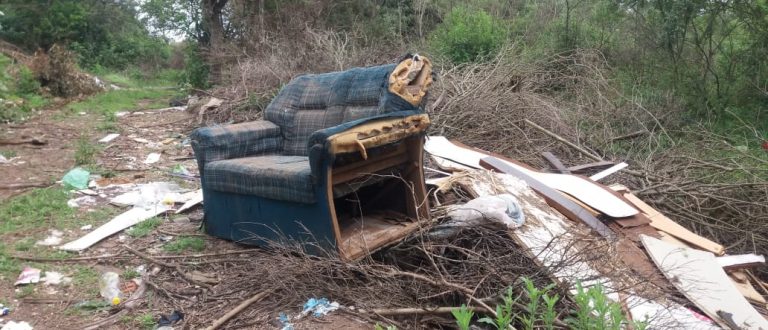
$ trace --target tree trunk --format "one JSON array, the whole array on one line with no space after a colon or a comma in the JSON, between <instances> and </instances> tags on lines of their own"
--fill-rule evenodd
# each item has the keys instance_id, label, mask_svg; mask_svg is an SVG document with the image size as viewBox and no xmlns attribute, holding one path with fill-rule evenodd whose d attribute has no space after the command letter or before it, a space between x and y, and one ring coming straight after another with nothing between
<instances>
[{"instance_id":1,"label":"tree trunk","mask_svg":"<svg viewBox=\"0 0 768 330\"><path fill-rule=\"evenodd\" d=\"M209 79L212 84L217 84L221 83L222 75L222 59L216 56L223 50L225 36L222 15L223 8L227 4L228 0L202 0L203 27L208 36L207 44L208 52L208 58L211 69Z\"/></svg>"}]
</instances>

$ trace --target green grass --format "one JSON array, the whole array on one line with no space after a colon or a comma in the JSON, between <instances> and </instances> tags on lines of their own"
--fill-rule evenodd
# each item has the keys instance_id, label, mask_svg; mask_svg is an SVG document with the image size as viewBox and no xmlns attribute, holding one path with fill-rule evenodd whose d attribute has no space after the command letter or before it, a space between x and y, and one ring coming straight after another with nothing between
<instances>
[{"instance_id":1,"label":"green grass","mask_svg":"<svg viewBox=\"0 0 768 330\"><path fill-rule=\"evenodd\" d=\"M125 232L129 235L135 238L147 236L150 233L161 224L162 224L163 220L157 217L153 217L137 224Z\"/></svg>"},{"instance_id":2,"label":"green grass","mask_svg":"<svg viewBox=\"0 0 768 330\"><path fill-rule=\"evenodd\" d=\"M99 285L100 275L97 271L90 267L86 266L75 266L74 271L72 277L72 282L75 287L83 289L86 294L94 296L99 294Z\"/></svg>"},{"instance_id":3,"label":"green grass","mask_svg":"<svg viewBox=\"0 0 768 330\"><path fill-rule=\"evenodd\" d=\"M193 237L183 236L176 239L164 246L164 250L171 252L177 253L187 251L202 252L205 248L205 242L202 238L198 237Z\"/></svg>"},{"instance_id":4,"label":"green grass","mask_svg":"<svg viewBox=\"0 0 768 330\"><path fill-rule=\"evenodd\" d=\"M86 165L93 164L95 160L100 148L89 140L86 136L81 136L78 140L76 144L76 148L74 157L76 165Z\"/></svg>"},{"instance_id":5,"label":"green grass","mask_svg":"<svg viewBox=\"0 0 768 330\"><path fill-rule=\"evenodd\" d=\"M16 151L10 150L0 150L0 155L8 159L15 157L18 155Z\"/></svg>"},{"instance_id":6,"label":"green grass","mask_svg":"<svg viewBox=\"0 0 768 330\"><path fill-rule=\"evenodd\" d=\"M138 89L132 90L125 89L110 91L98 94L80 102L68 105L68 109L75 113L82 112L91 112L106 115L114 114L123 111L130 111L152 109L167 107L169 98L176 94L176 90L162 89Z\"/></svg>"},{"instance_id":7,"label":"green grass","mask_svg":"<svg viewBox=\"0 0 768 330\"><path fill-rule=\"evenodd\" d=\"M28 231L42 232L46 229L55 229L62 230L79 228L81 225L103 223L111 218L118 211L111 207L102 208L80 214L78 211L67 206L67 200L71 197L68 191L61 186L41 189L35 189L26 194L11 199L0 204L0 248L0 276L10 280L16 277L21 269L21 264L17 259L11 258L11 251L30 252L37 257L60 259L70 258L72 254L68 252L45 248L34 248L34 242L41 237L34 237Z\"/></svg>"},{"instance_id":8,"label":"green grass","mask_svg":"<svg viewBox=\"0 0 768 330\"><path fill-rule=\"evenodd\" d=\"M121 276L125 281L140 277L141 275L139 272L132 268L131 268L124 270Z\"/></svg>"},{"instance_id":9,"label":"green grass","mask_svg":"<svg viewBox=\"0 0 768 330\"><path fill-rule=\"evenodd\" d=\"M151 329L155 328L155 326L156 322L153 314L149 313L147 313L137 316L133 319L133 323L138 327L142 329Z\"/></svg>"}]
</instances>

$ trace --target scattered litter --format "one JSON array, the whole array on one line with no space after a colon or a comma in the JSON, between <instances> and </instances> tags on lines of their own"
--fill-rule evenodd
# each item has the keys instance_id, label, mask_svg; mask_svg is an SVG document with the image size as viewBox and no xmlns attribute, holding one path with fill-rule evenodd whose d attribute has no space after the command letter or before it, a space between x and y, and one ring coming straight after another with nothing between
<instances>
[{"instance_id":1,"label":"scattered litter","mask_svg":"<svg viewBox=\"0 0 768 330\"><path fill-rule=\"evenodd\" d=\"M33 327L28 324L28 323L23 321L18 323L13 321L10 321L4 325L0 330L33 330Z\"/></svg>"},{"instance_id":2,"label":"scattered litter","mask_svg":"<svg viewBox=\"0 0 768 330\"><path fill-rule=\"evenodd\" d=\"M321 317L327 315L327 314L340 308L340 304L337 302L329 302L329 300L325 298L316 299L311 297L304 305L304 309L298 318L301 318L311 313L316 317Z\"/></svg>"},{"instance_id":3,"label":"scattered litter","mask_svg":"<svg viewBox=\"0 0 768 330\"><path fill-rule=\"evenodd\" d=\"M10 308L6 307L2 304L0 304L0 316L6 316L10 314Z\"/></svg>"},{"instance_id":4,"label":"scattered litter","mask_svg":"<svg viewBox=\"0 0 768 330\"><path fill-rule=\"evenodd\" d=\"M294 330L293 326L290 322L290 317L289 319L288 315L283 312L280 312L278 318L279 322L284 326L280 329L283 330Z\"/></svg>"},{"instance_id":5,"label":"scattered litter","mask_svg":"<svg viewBox=\"0 0 768 330\"><path fill-rule=\"evenodd\" d=\"M188 199L179 209L175 211L176 215L198 204L203 202L203 194L202 189L199 189L199 190L192 192ZM185 196L189 194L190 193L186 194L185 195Z\"/></svg>"},{"instance_id":6,"label":"scattered litter","mask_svg":"<svg viewBox=\"0 0 768 330\"><path fill-rule=\"evenodd\" d=\"M62 237L64 233L58 230L50 230L50 235L43 240L35 242L36 245L47 246L55 246L61 244L62 238Z\"/></svg>"},{"instance_id":7,"label":"scattered litter","mask_svg":"<svg viewBox=\"0 0 768 330\"><path fill-rule=\"evenodd\" d=\"M40 282L40 276L41 270L27 266L25 266L14 284L15 286L27 284L32 284Z\"/></svg>"},{"instance_id":8,"label":"scattered litter","mask_svg":"<svg viewBox=\"0 0 768 330\"><path fill-rule=\"evenodd\" d=\"M157 324L162 327L163 326L170 326L184 319L184 314L178 310L174 310L171 314L167 316L161 314Z\"/></svg>"},{"instance_id":9,"label":"scattered litter","mask_svg":"<svg viewBox=\"0 0 768 330\"><path fill-rule=\"evenodd\" d=\"M119 287L119 275L114 272L106 272L102 274L99 284L101 296L106 299L106 301L114 305L119 305L121 301L121 293Z\"/></svg>"},{"instance_id":10,"label":"scattered litter","mask_svg":"<svg viewBox=\"0 0 768 330\"><path fill-rule=\"evenodd\" d=\"M174 166L172 170L172 173L177 174L179 174L187 176L192 176L192 175L188 170L186 167L181 164L178 164Z\"/></svg>"},{"instance_id":11,"label":"scattered litter","mask_svg":"<svg viewBox=\"0 0 768 330\"><path fill-rule=\"evenodd\" d=\"M185 190L179 187L177 184L169 182L152 182L135 186L132 190L112 198L110 202L117 205L141 207L147 209L152 208L158 205L162 205L169 200L176 202L185 202L194 196L183 194Z\"/></svg>"},{"instance_id":12,"label":"scattered litter","mask_svg":"<svg viewBox=\"0 0 768 330\"><path fill-rule=\"evenodd\" d=\"M459 223L466 223L467 225L478 224L485 219L497 221L503 223L511 229L517 228L523 225L525 218L524 214L516 197L510 194L499 194L501 195L479 197L472 200L463 205L453 207L448 213L452 220Z\"/></svg>"},{"instance_id":13,"label":"scattered litter","mask_svg":"<svg viewBox=\"0 0 768 330\"><path fill-rule=\"evenodd\" d=\"M160 159L160 154L158 153L150 153L144 162L144 164L152 164L158 162Z\"/></svg>"},{"instance_id":14,"label":"scattered litter","mask_svg":"<svg viewBox=\"0 0 768 330\"><path fill-rule=\"evenodd\" d=\"M83 189L77 191L78 193L91 196L96 196L99 194L95 191L90 189ZM90 180L89 184L89 188L90 187L94 188L97 187L96 182L96 180Z\"/></svg>"},{"instance_id":15,"label":"scattered litter","mask_svg":"<svg viewBox=\"0 0 768 330\"><path fill-rule=\"evenodd\" d=\"M91 196L83 196L77 198L71 199L67 201L67 205L71 208L78 208L85 205L95 205L97 202L95 198Z\"/></svg>"},{"instance_id":16,"label":"scattered litter","mask_svg":"<svg viewBox=\"0 0 768 330\"><path fill-rule=\"evenodd\" d=\"M93 225L91 224L87 225L85 225L81 227L80 226L80 230L84 231L88 231L92 229Z\"/></svg>"},{"instance_id":17,"label":"scattered litter","mask_svg":"<svg viewBox=\"0 0 768 330\"><path fill-rule=\"evenodd\" d=\"M107 237L112 235L124 229L162 213L166 212L167 208L161 205L154 208L146 209L139 207L135 207L117 216L105 224L76 240L59 247L59 249L69 251L81 251L86 249ZM118 237L118 241L124 241L126 237L122 235Z\"/></svg>"},{"instance_id":18,"label":"scattered litter","mask_svg":"<svg viewBox=\"0 0 768 330\"><path fill-rule=\"evenodd\" d=\"M121 117L131 114L128 112L116 112L115 115L117 117Z\"/></svg>"},{"instance_id":19,"label":"scattered litter","mask_svg":"<svg viewBox=\"0 0 768 330\"><path fill-rule=\"evenodd\" d=\"M62 274L58 272L52 271L45 271L45 277L41 279L46 285L54 286L64 284L68 284L73 280L69 277L67 277Z\"/></svg>"},{"instance_id":20,"label":"scattered litter","mask_svg":"<svg viewBox=\"0 0 768 330\"><path fill-rule=\"evenodd\" d=\"M120 134L118 133L111 133L99 140L98 142L103 143L108 143L115 139L115 138L119 137Z\"/></svg>"},{"instance_id":21,"label":"scattered litter","mask_svg":"<svg viewBox=\"0 0 768 330\"><path fill-rule=\"evenodd\" d=\"M132 138L132 140L136 142L145 144L150 142L149 140L142 138Z\"/></svg>"},{"instance_id":22,"label":"scattered litter","mask_svg":"<svg viewBox=\"0 0 768 330\"><path fill-rule=\"evenodd\" d=\"M79 167L76 167L68 172L63 178L62 180L65 185L80 190L88 188L88 185L90 173L86 170Z\"/></svg>"},{"instance_id":23,"label":"scattered litter","mask_svg":"<svg viewBox=\"0 0 768 330\"><path fill-rule=\"evenodd\" d=\"M120 291L125 294L129 295L134 292L138 289L141 283L141 279L136 278L129 281L123 283L120 287Z\"/></svg>"},{"instance_id":24,"label":"scattered litter","mask_svg":"<svg viewBox=\"0 0 768 330\"><path fill-rule=\"evenodd\" d=\"M7 158L2 155L0 155L0 164L3 164L11 162L7 159Z\"/></svg>"}]
</instances>

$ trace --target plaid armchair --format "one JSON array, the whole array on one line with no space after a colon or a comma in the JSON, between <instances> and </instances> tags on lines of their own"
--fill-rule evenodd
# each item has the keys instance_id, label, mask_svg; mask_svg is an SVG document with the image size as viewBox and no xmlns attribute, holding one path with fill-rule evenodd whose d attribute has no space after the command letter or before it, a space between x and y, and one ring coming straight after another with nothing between
<instances>
[{"instance_id":1,"label":"plaid armchair","mask_svg":"<svg viewBox=\"0 0 768 330\"><path fill-rule=\"evenodd\" d=\"M431 80L429 61L416 55L396 64L354 69L340 72L303 75L295 78L282 89L264 111L264 120L230 125L200 128L191 133L192 144L199 167L204 197L205 229L210 235L242 242L258 244L287 237L296 240L310 240L337 247L344 257L356 257L366 252L345 253L342 243L345 229L336 216L334 199L373 180L358 180L366 173L401 173L409 163L418 167L416 171L410 169L402 176L414 185L421 199L425 199L421 158L423 135L430 121L423 110L424 97ZM409 206L405 213L412 218L424 217L428 209L425 203L416 204L408 202ZM398 151L402 162L393 162L393 149Z\"/></svg>"}]
</instances>

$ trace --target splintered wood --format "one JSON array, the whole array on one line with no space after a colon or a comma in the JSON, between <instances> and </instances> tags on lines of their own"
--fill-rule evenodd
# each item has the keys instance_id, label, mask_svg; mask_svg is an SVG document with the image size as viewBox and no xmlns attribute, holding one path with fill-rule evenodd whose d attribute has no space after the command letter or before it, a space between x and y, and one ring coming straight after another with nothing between
<instances>
[{"instance_id":1,"label":"splintered wood","mask_svg":"<svg viewBox=\"0 0 768 330\"><path fill-rule=\"evenodd\" d=\"M549 272L554 280L568 288L571 293L576 293L576 283L580 283L585 289L599 284L606 288L608 298L627 307L629 318L639 321L645 320L651 328L676 329L704 329L717 328L711 323L697 318L693 312L677 303L667 299L664 291L655 287L629 270L616 254L617 245L591 235L589 228L582 224L570 221L551 207L521 180L510 175L494 173L480 170L462 172L453 174L449 181L460 186L475 197L508 193L514 195L521 203L520 207L525 213L526 222L521 227L508 233L519 244L524 247L530 257Z\"/></svg>"}]
</instances>

